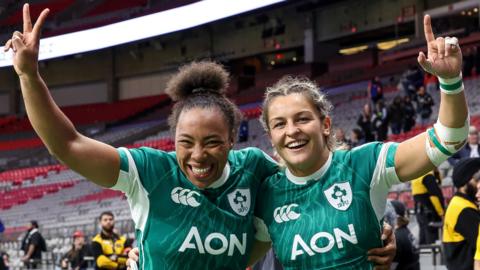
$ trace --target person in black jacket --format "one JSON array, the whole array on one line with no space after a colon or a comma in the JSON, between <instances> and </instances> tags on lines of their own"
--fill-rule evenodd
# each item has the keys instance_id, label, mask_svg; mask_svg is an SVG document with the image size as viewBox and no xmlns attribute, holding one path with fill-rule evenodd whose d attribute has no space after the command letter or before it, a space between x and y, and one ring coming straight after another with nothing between
<instances>
[{"instance_id":1,"label":"person in black jacket","mask_svg":"<svg viewBox=\"0 0 480 270\"><path fill-rule=\"evenodd\" d=\"M420 270L419 256L419 252L418 248L414 245L415 240L414 236L408 228L409 220L406 214L407 214L406 209L403 203L399 201L394 200L392 201L388 201L387 206L393 208L395 217L390 222L394 223L397 251L392 266L396 265L395 270Z\"/></svg>"},{"instance_id":2,"label":"person in black jacket","mask_svg":"<svg viewBox=\"0 0 480 270\"><path fill-rule=\"evenodd\" d=\"M361 128L365 142L371 142L375 140L375 138L372 129L372 117L373 117L371 108L369 104L365 104L362 112L357 121L357 125Z\"/></svg>"},{"instance_id":3,"label":"person in black jacket","mask_svg":"<svg viewBox=\"0 0 480 270\"><path fill-rule=\"evenodd\" d=\"M400 96L396 96L393 101L390 105L388 109L388 111L390 126L392 134L397 134L401 133L402 129L402 124L404 120L404 113L402 97Z\"/></svg>"},{"instance_id":4,"label":"person in black jacket","mask_svg":"<svg viewBox=\"0 0 480 270\"><path fill-rule=\"evenodd\" d=\"M82 231L76 231L73 235L73 241L72 248L62 257L61 262L61 269L67 269L82 270L87 269L89 263L85 260L85 256L92 256L88 246L85 241L85 237Z\"/></svg>"},{"instance_id":5,"label":"person in black jacket","mask_svg":"<svg viewBox=\"0 0 480 270\"><path fill-rule=\"evenodd\" d=\"M410 131L415 125L416 112L410 96L405 96L403 100L403 114L404 118L403 125L403 131L406 132Z\"/></svg>"},{"instance_id":6,"label":"person in black jacket","mask_svg":"<svg viewBox=\"0 0 480 270\"><path fill-rule=\"evenodd\" d=\"M22 241L21 249L24 251L24 255L21 260L22 260L27 268L36 268L40 265L41 261L41 253L47 251L46 244L45 240L38 230L39 228L37 221L33 220L29 223L27 234L26 234Z\"/></svg>"},{"instance_id":7,"label":"person in black jacket","mask_svg":"<svg viewBox=\"0 0 480 270\"><path fill-rule=\"evenodd\" d=\"M415 100L417 104L417 112L420 120L420 124L423 126L430 124L430 118L433 111L432 108L434 104L434 103L433 99L429 93L427 93L424 86L420 86L418 90L416 95Z\"/></svg>"}]
</instances>

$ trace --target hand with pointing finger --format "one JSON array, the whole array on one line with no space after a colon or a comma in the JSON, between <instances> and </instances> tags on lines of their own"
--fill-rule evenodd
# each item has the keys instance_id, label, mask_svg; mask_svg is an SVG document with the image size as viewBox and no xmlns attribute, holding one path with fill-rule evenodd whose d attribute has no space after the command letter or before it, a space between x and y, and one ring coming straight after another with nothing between
<instances>
[{"instance_id":1,"label":"hand with pointing finger","mask_svg":"<svg viewBox=\"0 0 480 270\"><path fill-rule=\"evenodd\" d=\"M32 21L31 21L29 5L25 4L23 7L23 33L18 31L14 32L11 39L6 42L4 49L6 51L13 49L13 63L15 70L19 76L28 76L37 74L38 70L38 61L39 45L41 30L50 9L43 10L39 16L34 26L32 26Z\"/></svg>"},{"instance_id":2,"label":"hand with pointing finger","mask_svg":"<svg viewBox=\"0 0 480 270\"><path fill-rule=\"evenodd\" d=\"M419 63L425 71L442 78L454 78L460 75L462 67L462 54L456 38L445 37L447 38L439 37L435 38L432 29L430 16L426 15L424 18L424 31L427 44L428 52L427 56L422 52L419 53L418 60Z\"/></svg>"}]
</instances>

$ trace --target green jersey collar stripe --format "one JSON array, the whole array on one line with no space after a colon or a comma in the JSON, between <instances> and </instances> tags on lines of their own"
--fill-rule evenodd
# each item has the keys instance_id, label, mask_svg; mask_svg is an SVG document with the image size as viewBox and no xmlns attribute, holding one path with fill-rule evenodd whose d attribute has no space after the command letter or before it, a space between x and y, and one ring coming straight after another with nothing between
<instances>
[{"instance_id":1,"label":"green jersey collar stripe","mask_svg":"<svg viewBox=\"0 0 480 270\"><path fill-rule=\"evenodd\" d=\"M430 139L437 148L444 154L448 156L449 156L453 155L445 148L442 145L438 140L434 132L434 129L432 128L431 127L428 131L428 135Z\"/></svg>"},{"instance_id":2,"label":"green jersey collar stripe","mask_svg":"<svg viewBox=\"0 0 480 270\"><path fill-rule=\"evenodd\" d=\"M395 154L398 147L398 143L392 143L389 147L388 149L386 162L387 168L395 167Z\"/></svg>"},{"instance_id":3,"label":"green jersey collar stripe","mask_svg":"<svg viewBox=\"0 0 480 270\"><path fill-rule=\"evenodd\" d=\"M121 148L117 150L120 156L120 170L126 172L130 171L129 170L128 161L128 159L125 152L123 151L128 151L128 150L124 148Z\"/></svg>"},{"instance_id":4,"label":"green jersey collar stripe","mask_svg":"<svg viewBox=\"0 0 480 270\"><path fill-rule=\"evenodd\" d=\"M458 82L451 84L444 84L440 83L440 87L444 90L449 91L453 91L458 89L462 87L463 82L464 81L460 80Z\"/></svg>"}]
</instances>

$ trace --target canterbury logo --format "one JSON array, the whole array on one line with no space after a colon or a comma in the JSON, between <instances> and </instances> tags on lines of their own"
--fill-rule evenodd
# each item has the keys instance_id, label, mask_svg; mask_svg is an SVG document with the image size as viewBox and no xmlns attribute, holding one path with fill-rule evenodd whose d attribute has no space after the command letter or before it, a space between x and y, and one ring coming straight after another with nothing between
<instances>
[{"instance_id":1,"label":"canterbury logo","mask_svg":"<svg viewBox=\"0 0 480 270\"><path fill-rule=\"evenodd\" d=\"M275 209L273 214L276 222L279 223L285 222L298 219L301 216L292 209L298 207L298 205L296 204L289 204L291 205L287 205L279 207Z\"/></svg>"},{"instance_id":2,"label":"canterbury logo","mask_svg":"<svg viewBox=\"0 0 480 270\"><path fill-rule=\"evenodd\" d=\"M171 194L171 198L173 202L187 206L196 207L198 207L200 204L195 196L201 196L198 192L190 190L191 189L186 189L179 187L177 187L172 190Z\"/></svg>"}]
</instances>

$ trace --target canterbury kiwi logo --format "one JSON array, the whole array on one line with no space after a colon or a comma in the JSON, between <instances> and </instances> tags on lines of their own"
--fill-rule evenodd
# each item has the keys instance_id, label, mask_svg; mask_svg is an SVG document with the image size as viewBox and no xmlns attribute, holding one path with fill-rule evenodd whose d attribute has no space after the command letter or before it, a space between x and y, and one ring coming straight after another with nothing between
<instances>
[{"instance_id":1,"label":"canterbury kiwi logo","mask_svg":"<svg viewBox=\"0 0 480 270\"><path fill-rule=\"evenodd\" d=\"M190 190L191 189L186 189L179 187L175 187L171 192L171 198L173 202L187 206L196 207L198 207L200 204L195 196L201 196L198 192Z\"/></svg>"},{"instance_id":2,"label":"canterbury kiwi logo","mask_svg":"<svg viewBox=\"0 0 480 270\"><path fill-rule=\"evenodd\" d=\"M273 213L274 218L277 223L281 223L289 221L298 219L300 216L300 214L295 212L293 209L299 206L296 204L289 204L291 205L287 205L276 208Z\"/></svg>"}]
</instances>

